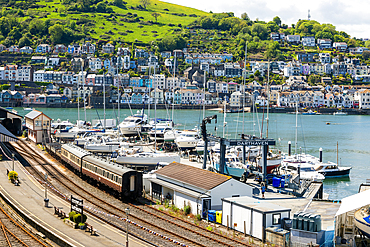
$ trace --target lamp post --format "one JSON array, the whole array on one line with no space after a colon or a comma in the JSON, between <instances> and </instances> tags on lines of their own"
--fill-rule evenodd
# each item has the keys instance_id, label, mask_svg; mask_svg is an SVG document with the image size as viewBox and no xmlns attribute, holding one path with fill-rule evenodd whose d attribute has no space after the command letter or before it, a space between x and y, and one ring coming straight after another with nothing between
<instances>
[{"instance_id":1,"label":"lamp post","mask_svg":"<svg viewBox=\"0 0 370 247\"><path fill-rule=\"evenodd\" d=\"M130 209L128 207L125 209L126 215L126 247L128 247L128 217L130 213Z\"/></svg>"},{"instance_id":2,"label":"lamp post","mask_svg":"<svg viewBox=\"0 0 370 247\"><path fill-rule=\"evenodd\" d=\"M12 153L12 169L14 172L14 163L15 155L16 154Z\"/></svg>"}]
</instances>

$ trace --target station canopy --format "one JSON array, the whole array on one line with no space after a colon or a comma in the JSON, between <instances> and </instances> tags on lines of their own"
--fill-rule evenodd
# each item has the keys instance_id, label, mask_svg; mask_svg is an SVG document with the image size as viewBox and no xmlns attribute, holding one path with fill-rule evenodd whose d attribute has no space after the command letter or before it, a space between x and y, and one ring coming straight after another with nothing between
<instances>
[{"instance_id":1,"label":"station canopy","mask_svg":"<svg viewBox=\"0 0 370 247\"><path fill-rule=\"evenodd\" d=\"M1 124L0 125L0 142L5 142L18 141L18 138L14 135Z\"/></svg>"},{"instance_id":2,"label":"station canopy","mask_svg":"<svg viewBox=\"0 0 370 247\"><path fill-rule=\"evenodd\" d=\"M361 192L345 198L341 200L341 205L335 216L338 216L351 211L356 210L362 207L370 204L370 190L366 190L366 191Z\"/></svg>"}]
</instances>

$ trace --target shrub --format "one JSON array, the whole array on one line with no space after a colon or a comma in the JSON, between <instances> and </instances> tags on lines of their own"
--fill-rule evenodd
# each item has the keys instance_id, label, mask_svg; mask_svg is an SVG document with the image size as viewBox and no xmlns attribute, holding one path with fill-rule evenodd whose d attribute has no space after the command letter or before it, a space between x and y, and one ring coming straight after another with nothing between
<instances>
[{"instance_id":1,"label":"shrub","mask_svg":"<svg viewBox=\"0 0 370 247\"><path fill-rule=\"evenodd\" d=\"M197 214L196 217L197 220L200 221L201 221L202 218L200 214Z\"/></svg>"},{"instance_id":2,"label":"shrub","mask_svg":"<svg viewBox=\"0 0 370 247\"><path fill-rule=\"evenodd\" d=\"M179 209L174 205L172 205L171 208L174 212L178 212Z\"/></svg>"},{"instance_id":3,"label":"shrub","mask_svg":"<svg viewBox=\"0 0 370 247\"><path fill-rule=\"evenodd\" d=\"M18 173L14 171L10 171L8 175L8 179L11 180L17 180L18 178Z\"/></svg>"},{"instance_id":4,"label":"shrub","mask_svg":"<svg viewBox=\"0 0 370 247\"><path fill-rule=\"evenodd\" d=\"M74 221L73 218L76 214L76 212L75 211L71 211L69 214L69 219L72 221Z\"/></svg>"},{"instance_id":5,"label":"shrub","mask_svg":"<svg viewBox=\"0 0 370 247\"><path fill-rule=\"evenodd\" d=\"M188 205L184 207L184 214L186 215L190 214L191 210L191 207L192 206Z\"/></svg>"},{"instance_id":6,"label":"shrub","mask_svg":"<svg viewBox=\"0 0 370 247\"><path fill-rule=\"evenodd\" d=\"M206 229L209 231L213 231L213 228L210 226L209 225Z\"/></svg>"},{"instance_id":7,"label":"shrub","mask_svg":"<svg viewBox=\"0 0 370 247\"><path fill-rule=\"evenodd\" d=\"M86 215L76 214L73 216L73 221L78 224L83 223L85 223L87 219L87 216Z\"/></svg>"}]
</instances>

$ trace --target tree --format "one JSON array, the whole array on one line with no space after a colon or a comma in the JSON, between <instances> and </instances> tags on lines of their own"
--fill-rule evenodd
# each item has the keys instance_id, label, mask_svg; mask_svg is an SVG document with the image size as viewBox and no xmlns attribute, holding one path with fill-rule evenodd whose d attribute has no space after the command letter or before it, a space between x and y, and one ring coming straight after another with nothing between
<instances>
[{"instance_id":1,"label":"tree","mask_svg":"<svg viewBox=\"0 0 370 247\"><path fill-rule=\"evenodd\" d=\"M151 3L151 1L149 0L139 0L140 5L145 9L147 9L147 8Z\"/></svg>"},{"instance_id":2,"label":"tree","mask_svg":"<svg viewBox=\"0 0 370 247\"><path fill-rule=\"evenodd\" d=\"M242 13L241 16L242 19L248 21L250 21L250 19L247 13Z\"/></svg>"},{"instance_id":3,"label":"tree","mask_svg":"<svg viewBox=\"0 0 370 247\"><path fill-rule=\"evenodd\" d=\"M281 24L281 20L280 17L276 16L273 18L273 22L275 22L280 28Z\"/></svg>"},{"instance_id":4,"label":"tree","mask_svg":"<svg viewBox=\"0 0 370 247\"><path fill-rule=\"evenodd\" d=\"M269 21L271 22L268 22L267 26L271 33L272 32L278 32L279 28L279 26L273 21Z\"/></svg>"},{"instance_id":5,"label":"tree","mask_svg":"<svg viewBox=\"0 0 370 247\"><path fill-rule=\"evenodd\" d=\"M96 11L100 13L105 13L106 11L107 6L106 3L102 2L99 2L96 7Z\"/></svg>"},{"instance_id":6,"label":"tree","mask_svg":"<svg viewBox=\"0 0 370 247\"><path fill-rule=\"evenodd\" d=\"M309 85L313 85L311 86L319 84L321 81L321 77L318 75L311 74L308 78L308 81Z\"/></svg>"},{"instance_id":7,"label":"tree","mask_svg":"<svg viewBox=\"0 0 370 247\"><path fill-rule=\"evenodd\" d=\"M262 40L266 40L268 36L268 31L266 25L265 25L258 23L254 23L251 30L252 36L257 36Z\"/></svg>"},{"instance_id":8,"label":"tree","mask_svg":"<svg viewBox=\"0 0 370 247\"><path fill-rule=\"evenodd\" d=\"M62 43L62 39L64 35L64 28L61 24L57 23L49 28L49 34L51 35L51 39L53 43Z\"/></svg>"},{"instance_id":9,"label":"tree","mask_svg":"<svg viewBox=\"0 0 370 247\"><path fill-rule=\"evenodd\" d=\"M123 0L114 0L113 3L115 6L119 7L123 5Z\"/></svg>"},{"instance_id":10,"label":"tree","mask_svg":"<svg viewBox=\"0 0 370 247\"><path fill-rule=\"evenodd\" d=\"M161 14L156 12L155 12L151 14L155 19L157 23L157 18L161 16Z\"/></svg>"},{"instance_id":11,"label":"tree","mask_svg":"<svg viewBox=\"0 0 370 247\"><path fill-rule=\"evenodd\" d=\"M362 56L364 60L368 60L370 57L370 51L363 51Z\"/></svg>"}]
</instances>

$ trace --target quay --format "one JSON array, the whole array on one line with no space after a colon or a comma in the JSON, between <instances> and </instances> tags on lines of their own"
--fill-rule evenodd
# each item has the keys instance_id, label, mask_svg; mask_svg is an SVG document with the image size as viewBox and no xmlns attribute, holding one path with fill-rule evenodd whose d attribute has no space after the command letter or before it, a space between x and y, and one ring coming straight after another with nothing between
<instances>
[{"instance_id":1,"label":"quay","mask_svg":"<svg viewBox=\"0 0 370 247\"><path fill-rule=\"evenodd\" d=\"M68 215L70 204L51 193L47 193L50 200L48 208L44 206L44 193L45 189L31 176L26 173L24 167L16 161L15 164L15 170L18 174L20 179L20 185L16 186L7 179L7 171L12 169L11 161L1 161L0 170L0 195L25 221L51 240L60 246L71 246L75 247L86 246L123 246L126 241L126 233L120 231L97 219L88 214L88 223L97 229L97 235L92 235L84 230L74 229L66 224L54 214L54 206L62 210ZM130 246L153 246L149 244L133 237L129 235L129 240Z\"/></svg>"}]
</instances>

